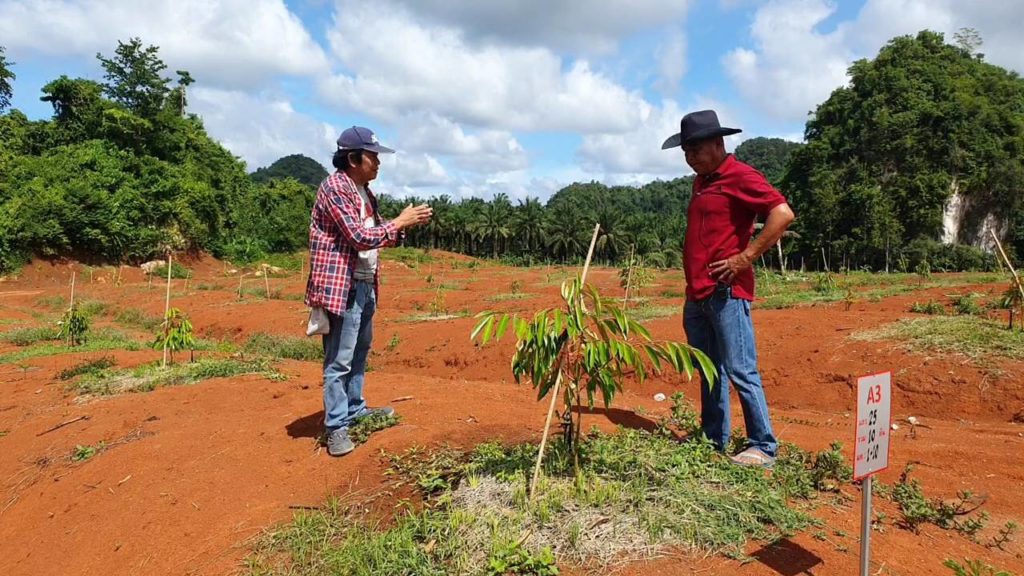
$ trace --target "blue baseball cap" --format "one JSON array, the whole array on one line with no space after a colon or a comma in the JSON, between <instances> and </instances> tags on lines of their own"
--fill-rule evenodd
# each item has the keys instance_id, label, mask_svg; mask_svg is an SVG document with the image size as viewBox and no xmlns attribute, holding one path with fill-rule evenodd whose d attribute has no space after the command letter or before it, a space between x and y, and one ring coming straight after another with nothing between
<instances>
[{"instance_id":1,"label":"blue baseball cap","mask_svg":"<svg viewBox=\"0 0 1024 576\"><path fill-rule=\"evenodd\" d=\"M343 131L337 140L338 150L367 150L378 153L394 153L394 150L380 144L372 130L364 127L353 126Z\"/></svg>"}]
</instances>

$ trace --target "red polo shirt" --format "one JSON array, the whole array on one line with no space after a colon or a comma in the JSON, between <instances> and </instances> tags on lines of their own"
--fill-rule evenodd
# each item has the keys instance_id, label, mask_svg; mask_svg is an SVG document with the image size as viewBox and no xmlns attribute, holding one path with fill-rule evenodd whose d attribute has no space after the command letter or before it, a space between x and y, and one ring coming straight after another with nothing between
<instances>
[{"instance_id":1,"label":"red polo shirt","mask_svg":"<svg viewBox=\"0 0 1024 576\"><path fill-rule=\"evenodd\" d=\"M684 265L686 280L686 297L692 301L709 297L715 290L716 282L710 275L708 267L711 263L728 258L745 250L752 235L756 216L765 215L777 206L786 203L785 198L755 168L735 159L731 153L711 175L696 177L688 210L687 228L684 245ZM732 282L733 296L750 301L754 299L754 278L753 267L739 273Z\"/></svg>"}]
</instances>

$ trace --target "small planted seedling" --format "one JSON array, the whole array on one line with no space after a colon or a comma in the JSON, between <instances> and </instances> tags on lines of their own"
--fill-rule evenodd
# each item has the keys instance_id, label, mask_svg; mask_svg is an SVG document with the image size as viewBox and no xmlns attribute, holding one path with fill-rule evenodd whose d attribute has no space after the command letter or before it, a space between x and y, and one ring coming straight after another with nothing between
<instances>
[{"instance_id":1,"label":"small planted seedling","mask_svg":"<svg viewBox=\"0 0 1024 576\"><path fill-rule=\"evenodd\" d=\"M601 393L605 407L609 407L616 394L621 391L627 371L641 383L649 372L659 373L666 364L676 371L691 376L697 362L710 379L718 376L709 358L687 344L669 341L655 341L646 329L615 304L602 298L592 285L581 286L580 279L563 282L561 292L566 308L540 310L531 321L489 311L478 315L479 321L470 337L484 345L493 338L500 339L509 327L513 325L518 342L512 361L513 376L518 383L527 378L538 391L538 400L542 399L564 379L562 414L571 422L566 429L566 445L572 447L574 454L579 444L582 409L584 401L593 408L596 395ZM571 413L574 407L579 410L573 433Z\"/></svg>"},{"instance_id":2,"label":"small planted seedling","mask_svg":"<svg viewBox=\"0 0 1024 576\"><path fill-rule=\"evenodd\" d=\"M193 348L194 344L193 328L191 323L178 308L170 308L167 313L159 331L155 334L155 338L151 345L154 350L166 350L169 355L169 363L173 363L173 352L180 351Z\"/></svg>"},{"instance_id":3,"label":"small planted seedling","mask_svg":"<svg viewBox=\"0 0 1024 576\"><path fill-rule=\"evenodd\" d=\"M89 327L89 322L88 318L79 308L77 304L73 304L64 314L59 322L59 327L58 338L64 341L70 346L76 346L85 343Z\"/></svg>"}]
</instances>

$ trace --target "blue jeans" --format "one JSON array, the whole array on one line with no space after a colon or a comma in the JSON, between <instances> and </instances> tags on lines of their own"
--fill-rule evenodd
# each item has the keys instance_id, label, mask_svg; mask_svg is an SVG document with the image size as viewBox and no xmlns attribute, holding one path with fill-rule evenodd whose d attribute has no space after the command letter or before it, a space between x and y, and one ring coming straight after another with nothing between
<instances>
[{"instance_id":1,"label":"blue jeans","mask_svg":"<svg viewBox=\"0 0 1024 576\"><path fill-rule=\"evenodd\" d=\"M720 285L712 295L700 301L687 300L684 309L684 328L689 344L705 353L718 370L719 378L710 389L707 385L708 378L701 372L703 380L701 387L701 419L703 432L721 451L728 445L730 434L730 402L728 380L736 387L742 408L748 440L748 447L756 447L768 455L775 456L778 445L773 433L762 383L757 366L757 356L750 312L750 302L732 296L731 286Z\"/></svg>"},{"instance_id":2,"label":"blue jeans","mask_svg":"<svg viewBox=\"0 0 1024 576\"><path fill-rule=\"evenodd\" d=\"M346 311L342 316L328 312L330 331L323 338L324 355L323 392L325 415L325 427L328 432L341 428L347 428L357 416L367 408L363 394L365 371L373 333L372 321L376 306L373 282L355 281L349 294Z\"/></svg>"}]
</instances>

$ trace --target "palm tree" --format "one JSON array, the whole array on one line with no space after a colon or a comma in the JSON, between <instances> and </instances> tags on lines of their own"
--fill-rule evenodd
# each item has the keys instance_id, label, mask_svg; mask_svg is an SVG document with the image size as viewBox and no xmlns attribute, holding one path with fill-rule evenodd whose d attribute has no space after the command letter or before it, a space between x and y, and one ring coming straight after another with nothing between
<instances>
[{"instance_id":1,"label":"palm tree","mask_svg":"<svg viewBox=\"0 0 1024 576\"><path fill-rule=\"evenodd\" d=\"M544 207L536 197L528 197L525 201L521 201L516 208L513 227L515 234L521 241L520 252L535 254L535 250L543 234L544 228Z\"/></svg>"}]
</instances>

